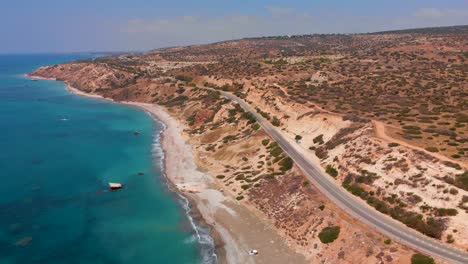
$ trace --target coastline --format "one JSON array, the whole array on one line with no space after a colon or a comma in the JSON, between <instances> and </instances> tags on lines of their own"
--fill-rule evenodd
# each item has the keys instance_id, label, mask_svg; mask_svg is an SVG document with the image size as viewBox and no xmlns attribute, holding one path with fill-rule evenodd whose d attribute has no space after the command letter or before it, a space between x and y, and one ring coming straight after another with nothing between
<instances>
[{"instance_id":1,"label":"coastline","mask_svg":"<svg viewBox=\"0 0 468 264\"><path fill-rule=\"evenodd\" d=\"M186 205L182 204L191 218L204 226L210 226L210 237L213 241L217 263L285 263L289 262L298 263L306 263L305 257L294 251L268 222L264 221L258 213L241 204L232 197L224 194L223 187L217 185L212 176L208 175L206 169L198 167L196 163L196 154L189 143L189 138L184 132L184 126L171 115L164 107L148 103L117 101L94 94L86 93L73 87L64 80L67 90L76 95L90 97L128 105L142 109L159 122L163 123L165 128L160 135L163 157L163 172L169 186L182 200L186 201ZM253 257L247 253L251 249L256 249L261 253ZM199 225L195 226L191 223L199 237ZM58 80L54 79L39 78L49 80ZM203 242L199 240L201 247Z\"/></svg>"},{"instance_id":2,"label":"coastline","mask_svg":"<svg viewBox=\"0 0 468 264\"><path fill-rule=\"evenodd\" d=\"M186 212L189 222L193 229L198 239L198 242L202 248L204 243L212 243L212 245L208 245L208 247L214 247L202 253L202 257L203 263L217 263L226 259L222 248L223 244L221 239L215 228L207 223L198 209L195 205L196 201L191 197L185 195L174 182L173 179L176 176L167 172L167 168L171 165L168 156L173 156L169 153L172 151L168 147L169 143L165 143L170 135L165 135L167 130L172 127L173 123L168 126L167 118L171 116L162 109L151 109L151 105L135 102L117 102L112 99L96 94L86 93L72 86L67 81L61 81L64 83L65 87L71 94L108 101L110 102L119 103L136 107L144 111L154 120L163 124L164 128L159 134L160 145L162 153L161 166L161 170L166 180L166 183L169 189L175 193L180 199L180 203ZM25 73L24 77L34 80L60 81L55 78L48 78L33 76ZM198 223L210 227L209 233L210 237L208 238L202 238L199 232L204 232L203 227L196 224ZM207 241L202 241L202 239L209 240Z\"/></svg>"}]
</instances>

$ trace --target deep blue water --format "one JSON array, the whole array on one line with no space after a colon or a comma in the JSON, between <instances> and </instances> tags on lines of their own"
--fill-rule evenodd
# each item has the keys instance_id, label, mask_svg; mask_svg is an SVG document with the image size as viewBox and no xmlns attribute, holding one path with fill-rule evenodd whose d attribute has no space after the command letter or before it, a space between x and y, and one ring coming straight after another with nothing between
<instances>
[{"instance_id":1,"label":"deep blue water","mask_svg":"<svg viewBox=\"0 0 468 264\"><path fill-rule=\"evenodd\" d=\"M141 110L100 100L71 95L64 87L63 83L51 81L32 81L21 75L41 66L89 57L90 56L76 55L0 55L0 264L17 263L199 263L201 259L201 250L193 230L176 195L169 190L161 173L161 152L158 146L158 133L163 127ZM122 182L126 188L116 192L107 191L107 182ZM132 133L137 130L142 133L137 136Z\"/></svg>"}]
</instances>

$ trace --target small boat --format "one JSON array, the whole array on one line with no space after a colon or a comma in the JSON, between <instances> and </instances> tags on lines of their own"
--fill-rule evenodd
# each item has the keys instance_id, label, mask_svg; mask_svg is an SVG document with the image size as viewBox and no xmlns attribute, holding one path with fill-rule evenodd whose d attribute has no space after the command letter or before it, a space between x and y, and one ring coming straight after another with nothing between
<instances>
[{"instance_id":1,"label":"small boat","mask_svg":"<svg viewBox=\"0 0 468 264\"><path fill-rule=\"evenodd\" d=\"M115 183L109 182L108 185L109 185L109 189L112 190L117 190L122 188L124 186L120 183Z\"/></svg>"}]
</instances>

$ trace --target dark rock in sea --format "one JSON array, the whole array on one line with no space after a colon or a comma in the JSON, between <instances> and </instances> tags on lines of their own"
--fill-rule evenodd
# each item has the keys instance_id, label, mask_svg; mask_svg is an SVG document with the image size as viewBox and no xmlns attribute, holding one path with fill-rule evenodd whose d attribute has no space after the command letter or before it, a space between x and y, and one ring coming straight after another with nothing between
<instances>
[{"instance_id":1,"label":"dark rock in sea","mask_svg":"<svg viewBox=\"0 0 468 264\"><path fill-rule=\"evenodd\" d=\"M31 162L31 164L36 165L42 164L43 162L43 160L39 159L32 159Z\"/></svg>"},{"instance_id":2,"label":"dark rock in sea","mask_svg":"<svg viewBox=\"0 0 468 264\"><path fill-rule=\"evenodd\" d=\"M17 246L24 246L22 247L26 246L32 242L32 237L25 237L19 240L14 244Z\"/></svg>"},{"instance_id":3,"label":"dark rock in sea","mask_svg":"<svg viewBox=\"0 0 468 264\"><path fill-rule=\"evenodd\" d=\"M134 131L133 134L135 135L139 135L142 134L138 131Z\"/></svg>"},{"instance_id":4,"label":"dark rock in sea","mask_svg":"<svg viewBox=\"0 0 468 264\"><path fill-rule=\"evenodd\" d=\"M145 174L142 172L138 172L139 177L140 176L143 176Z\"/></svg>"},{"instance_id":5,"label":"dark rock in sea","mask_svg":"<svg viewBox=\"0 0 468 264\"><path fill-rule=\"evenodd\" d=\"M21 223L14 223L9 226L9 229L10 233L15 234L20 233L22 231L23 227Z\"/></svg>"}]
</instances>

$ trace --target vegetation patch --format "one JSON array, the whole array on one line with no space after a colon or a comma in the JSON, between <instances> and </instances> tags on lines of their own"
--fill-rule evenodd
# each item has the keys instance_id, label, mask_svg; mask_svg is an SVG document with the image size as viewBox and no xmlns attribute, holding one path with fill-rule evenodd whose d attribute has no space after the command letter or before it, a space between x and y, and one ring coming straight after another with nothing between
<instances>
[{"instance_id":1,"label":"vegetation patch","mask_svg":"<svg viewBox=\"0 0 468 264\"><path fill-rule=\"evenodd\" d=\"M456 176L455 185L458 187L468 191L468 171L465 171L465 172Z\"/></svg>"},{"instance_id":2,"label":"vegetation patch","mask_svg":"<svg viewBox=\"0 0 468 264\"><path fill-rule=\"evenodd\" d=\"M454 216L458 214L458 211L456 209L450 208L437 208L435 211L436 215L439 216Z\"/></svg>"},{"instance_id":3,"label":"vegetation patch","mask_svg":"<svg viewBox=\"0 0 468 264\"><path fill-rule=\"evenodd\" d=\"M286 171L290 170L293 166L293 160L289 157L287 157L283 159L279 162L281 172L282 171Z\"/></svg>"},{"instance_id":4,"label":"vegetation patch","mask_svg":"<svg viewBox=\"0 0 468 264\"><path fill-rule=\"evenodd\" d=\"M333 177L336 177L338 175L338 171L331 165L327 165L326 169L326 173Z\"/></svg>"},{"instance_id":5,"label":"vegetation patch","mask_svg":"<svg viewBox=\"0 0 468 264\"><path fill-rule=\"evenodd\" d=\"M439 152L439 149L437 147L429 146L430 147L426 147L425 149L430 152Z\"/></svg>"},{"instance_id":6,"label":"vegetation patch","mask_svg":"<svg viewBox=\"0 0 468 264\"><path fill-rule=\"evenodd\" d=\"M320 145L324 143L323 138L323 134L321 134L319 135L313 139L313 141L315 144L319 144Z\"/></svg>"},{"instance_id":7,"label":"vegetation patch","mask_svg":"<svg viewBox=\"0 0 468 264\"><path fill-rule=\"evenodd\" d=\"M412 257L411 258L411 264L435 264L435 262L433 258L419 253L415 254L414 253Z\"/></svg>"},{"instance_id":8,"label":"vegetation patch","mask_svg":"<svg viewBox=\"0 0 468 264\"><path fill-rule=\"evenodd\" d=\"M321 242L325 244L331 243L337 239L339 235L340 231L340 227L338 226L333 226L329 227L326 227L320 232L318 236Z\"/></svg>"}]
</instances>

